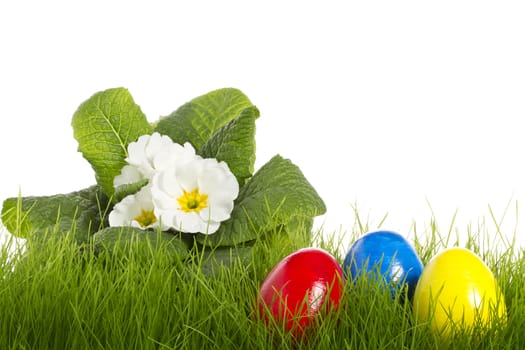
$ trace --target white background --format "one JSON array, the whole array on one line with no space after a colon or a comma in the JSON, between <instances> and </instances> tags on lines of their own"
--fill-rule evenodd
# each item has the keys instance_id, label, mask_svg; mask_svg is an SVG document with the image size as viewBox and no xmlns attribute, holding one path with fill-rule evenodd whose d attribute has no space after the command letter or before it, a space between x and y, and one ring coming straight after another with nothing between
<instances>
[{"instance_id":1,"label":"white background","mask_svg":"<svg viewBox=\"0 0 525 350\"><path fill-rule=\"evenodd\" d=\"M263 114L257 123L257 169L277 152L296 163L327 203L328 213L317 221L326 234L340 235L354 226L354 205L365 221L369 217L371 230L387 212L386 227L408 235L415 220L419 232L427 228L432 214L427 201L432 205L438 225L445 231L457 209L457 232L464 237L471 222L475 230L484 219L491 234L496 234L487 205L500 219L509 201L511 206L501 230L510 238L518 219L518 242L525 242L515 206L525 199L524 130L521 120L525 113L525 5L518 1L365 1L359 2L211 1L163 2L155 1L5 1L0 4L0 198L16 196L20 187L23 195L42 195L74 191L95 183L90 166L77 151L69 121L79 104L98 91L117 86L126 86L152 122L194 97L221 87L237 87L246 93Z\"/></svg>"}]
</instances>

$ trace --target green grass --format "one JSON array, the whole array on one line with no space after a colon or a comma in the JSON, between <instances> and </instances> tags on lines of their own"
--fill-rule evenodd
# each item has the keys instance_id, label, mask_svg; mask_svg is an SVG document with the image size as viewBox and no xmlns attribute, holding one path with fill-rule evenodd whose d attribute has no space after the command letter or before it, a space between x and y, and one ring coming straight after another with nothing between
<instances>
[{"instance_id":1,"label":"green grass","mask_svg":"<svg viewBox=\"0 0 525 350\"><path fill-rule=\"evenodd\" d=\"M185 261L169 255L164 246L154 247L143 245L132 247L124 254L116 256L102 255L96 257L90 247L81 250L66 239L49 241L45 244L29 244L28 249L9 259L7 245L2 250L0 262L0 349L251 349L433 349L441 346L439 338L425 326L416 326L413 321L410 303L392 299L388 288L362 279L356 284L347 284L341 306L338 311L317 319L316 326L305 341L297 341L279 325L269 326L258 320L254 306L259 286L272 267L285 256L301 247L314 244L330 251L340 262L347 247L343 239L318 233L312 244L299 233L277 233L258 243L249 260L235 259L231 265L215 269L213 274L204 273L209 265L206 256L197 254ZM425 263L444 246L464 245L479 254L495 274L504 293L508 311L508 326L481 332L476 331L455 336L449 347L458 349L471 348L516 349L525 348L525 252L503 238L498 221L492 217L489 222L465 229L469 237L462 245L453 221L443 233L434 220L422 231L414 224L411 230L414 243ZM372 227L362 223L359 219L344 240L351 242Z\"/></svg>"}]
</instances>

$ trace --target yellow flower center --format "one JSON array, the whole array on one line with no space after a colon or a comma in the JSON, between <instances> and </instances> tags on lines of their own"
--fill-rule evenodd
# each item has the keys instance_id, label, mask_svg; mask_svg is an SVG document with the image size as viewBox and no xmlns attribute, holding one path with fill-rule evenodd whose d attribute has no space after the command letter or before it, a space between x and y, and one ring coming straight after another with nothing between
<instances>
[{"instance_id":1,"label":"yellow flower center","mask_svg":"<svg viewBox=\"0 0 525 350\"><path fill-rule=\"evenodd\" d=\"M208 200L208 194L200 194L198 189L194 189L193 191L189 192L183 191L183 195L177 199L177 201L180 207L179 209L187 213L192 212L198 212L203 209L208 207L207 198Z\"/></svg>"},{"instance_id":2,"label":"yellow flower center","mask_svg":"<svg viewBox=\"0 0 525 350\"><path fill-rule=\"evenodd\" d=\"M141 227L146 227L153 224L157 221L157 219L153 211L154 210L146 210L142 209L140 215L134 218L135 221L138 222Z\"/></svg>"}]
</instances>

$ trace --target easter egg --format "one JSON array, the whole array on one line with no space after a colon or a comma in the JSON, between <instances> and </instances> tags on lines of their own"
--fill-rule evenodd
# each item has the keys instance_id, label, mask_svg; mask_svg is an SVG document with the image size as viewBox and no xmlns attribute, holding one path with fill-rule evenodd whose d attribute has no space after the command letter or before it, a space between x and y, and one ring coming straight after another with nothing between
<instances>
[{"instance_id":1,"label":"easter egg","mask_svg":"<svg viewBox=\"0 0 525 350\"><path fill-rule=\"evenodd\" d=\"M303 248L289 255L282 260L272 269L263 282L260 288L260 296L258 302L260 314L267 322L272 318L282 325L283 321L287 330L292 332L295 336L303 336L305 330L309 328L314 318L322 309L327 311L333 308L338 308L344 289L343 273L336 259L326 251L316 248Z\"/></svg>"},{"instance_id":2,"label":"easter egg","mask_svg":"<svg viewBox=\"0 0 525 350\"><path fill-rule=\"evenodd\" d=\"M476 324L489 327L496 319L506 322L506 309L505 302L492 272L479 257L469 250L462 248L450 248L434 256L424 269L416 288L413 301L413 310L416 320L419 324L429 322L432 329L445 336L451 335L454 329L466 329Z\"/></svg>"},{"instance_id":3,"label":"easter egg","mask_svg":"<svg viewBox=\"0 0 525 350\"><path fill-rule=\"evenodd\" d=\"M423 264L417 253L410 243L401 235L395 232L382 230L370 232L364 235L354 242L350 248L344 260L343 267L347 278L355 280L364 273L375 273L387 283L391 286L391 294L394 295L396 288L408 287L408 295L410 299L423 269Z\"/></svg>"}]
</instances>

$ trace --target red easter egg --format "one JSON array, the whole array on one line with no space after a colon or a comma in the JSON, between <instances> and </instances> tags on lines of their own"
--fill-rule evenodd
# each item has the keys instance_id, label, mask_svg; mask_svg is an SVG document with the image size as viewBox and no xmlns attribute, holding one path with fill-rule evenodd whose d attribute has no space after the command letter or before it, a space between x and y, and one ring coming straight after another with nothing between
<instances>
[{"instance_id":1,"label":"red easter egg","mask_svg":"<svg viewBox=\"0 0 525 350\"><path fill-rule=\"evenodd\" d=\"M333 256L324 250L316 248L303 248L282 259L271 271L263 282L260 288L260 296L258 303L260 313L267 323L271 316L280 323L285 322L286 329L297 336L302 336L320 310L338 309L343 292L344 286L343 272L339 264Z\"/></svg>"}]
</instances>

